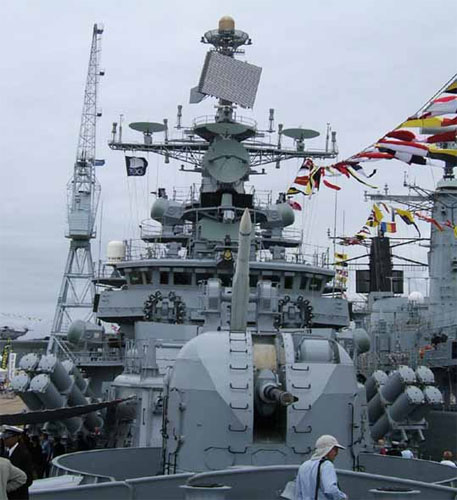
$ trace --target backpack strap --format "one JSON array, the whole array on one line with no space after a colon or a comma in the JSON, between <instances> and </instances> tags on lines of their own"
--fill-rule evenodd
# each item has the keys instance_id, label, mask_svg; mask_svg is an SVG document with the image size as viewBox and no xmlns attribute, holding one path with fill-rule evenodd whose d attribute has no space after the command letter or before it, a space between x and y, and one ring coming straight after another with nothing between
<instances>
[{"instance_id":1,"label":"backpack strap","mask_svg":"<svg viewBox=\"0 0 457 500\"><path fill-rule=\"evenodd\" d=\"M318 493L320 485L320 481L321 467L324 462L328 460L328 458L326 457L324 457L320 459L317 472L316 483L315 493L314 500L318 500Z\"/></svg>"}]
</instances>

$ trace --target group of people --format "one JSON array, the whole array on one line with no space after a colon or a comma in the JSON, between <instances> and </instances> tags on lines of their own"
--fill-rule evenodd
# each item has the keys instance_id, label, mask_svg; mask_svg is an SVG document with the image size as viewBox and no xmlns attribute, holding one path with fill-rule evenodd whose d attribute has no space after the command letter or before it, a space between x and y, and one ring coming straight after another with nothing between
<instances>
[{"instance_id":1,"label":"group of people","mask_svg":"<svg viewBox=\"0 0 457 500\"><path fill-rule=\"evenodd\" d=\"M294 487L294 500L348 500L347 495L340 488L338 484L337 477L333 463L338 454L339 449L344 449L332 435L323 435L316 441L315 450L311 458L303 463L299 468ZM408 448L406 444L393 441L390 446L386 446L384 441L380 440L378 443L380 454L403 457L404 458L414 458L413 452ZM453 460L453 453L448 450L443 452L442 459L440 463L447 466L457 467L457 465Z\"/></svg>"},{"instance_id":2,"label":"group of people","mask_svg":"<svg viewBox=\"0 0 457 500\"><path fill-rule=\"evenodd\" d=\"M380 439L377 444L378 444L378 452L383 455L398 456L404 458L415 458L413 451L404 443L400 443L397 441L392 441L388 447L384 440ZM453 467L457 467L457 463L453 461L453 454L450 450L443 451L442 457L440 463L446 465Z\"/></svg>"},{"instance_id":3,"label":"group of people","mask_svg":"<svg viewBox=\"0 0 457 500\"><path fill-rule=\"evenodd\" d=\"M415 458L413 451L409 449L406 443L401 443L397 441L392 441L390 445L391 446L387 446L383 438L378 441L378 452L382 455L396 456L404 458Z\"/></svg>"},{"instance_id":4,"label":"group of people","mask_svg":"<svg viewBox=\"0 0 457 500\"><path fill-rule=\"evenodd\" d=\"M46 477L49 473L49 463L52 458L66 452L59 438L54 438L53 446L45 433L40 434L41 443L37 436L28 437L21 428L5 425L3 431L0 435L5 447L5 457L0 457L0 500L29 499L28 488L35 478ZM295 481L294 494L294 500L348 500L347 496L339 487L336 473L333 463L337 456L340 449L345 449L333 435L323 435L317 439L313 455L299 467ZM405 446L400 446L400 443L393 441L391 447L386 447L384 442L378 442L380 454L414 458L413 452ZM441 464L456 467L452 452L445 450Z\"/></svg>"},{"instance_id":5,"label":"group of people","mask_svg":"<svg viewBox=\"0 0 457 500\"><path fill-rule=\"evenodd\" d=\"M66 452L65 447L57 437L51 442L48 435L43 431L39 436L35 435L29 436L23 429L13 426L5 426L0 436L2 447L0 451L0 500L29 499L28 489L34 480L49 476L50 465L53 458Z\"/></svg>"}]
</instances>

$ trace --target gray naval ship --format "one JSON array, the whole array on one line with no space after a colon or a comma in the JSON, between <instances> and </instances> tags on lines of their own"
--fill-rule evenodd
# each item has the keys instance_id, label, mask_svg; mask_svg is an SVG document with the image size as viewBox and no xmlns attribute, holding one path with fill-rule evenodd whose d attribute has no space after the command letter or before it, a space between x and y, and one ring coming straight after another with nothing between
<instances>
[{"instance_id":1,"label":"gray naval ship","mask_svg":"<svg viewBox=\"0 0 457 500\"><path fill-rule=\"evenodd\" d=\"M370 350L357 358L358 372L364 380L371 377L367 383L374 383L380 390L389 373L400 368L406 378L411 375L409 369L420 369L425 375L425 368L431 369L437 387L430 388L422 395L432 404L433 409L428 416L429 426L424 431L424 437L417 444L424 455L438 458L445 448L457 453L457 320L456 302L457 298L456 266L457 258L457 241L453 231L431 224L430 239L426 239L428 250L427 264L415 262L428 268L429 294L425 296L417 291L410 291L409 296L404 295L403 270L394 269L395 246L406 242L391 241L384 233L372 238L369 259L369 270L356 271L356 291L364 295L366 299L362 306L356 305L353 309L353 318L356 326L364 329L370 336ZM391 202L404 204L408 209L421 212L430 211L432 219L436 221L452 220L456 205L457 182L454 176L452 165L447 165L435 191L427 191L416 186L410 186L410 195L374 194L367 196L375 202ZM371 415L370 423L375 426L378 419L378 430L373 437L380 438L387 424L388 414L378 407ZM403 427L391 427L389 434L394 438L407 440L409 432L415 430L407 425ZM382 394L382 389L378 398L368 405L379 405ZM410 397L423 396L411 392Z\"/></svg>"},{"instance_id":2,"label":"gray naval ship","mask_svg":"<svg viewBox=\"0 0 457 500\"><path fill-rule=\"evenodd\" d=\"M248 499L293 498L293 483L299 464L310 457L317 437L330 432L346 447L337 462L340 485L351 499L388 498L456 499L456 470L438 463L376 454L373 436L381 437L397 426L410 427L410 439L420 440L433 402L424 397L429 391L441 396L432 373L427 367L400 367L381 380L369 378L365 386L357 380L357 358L370 349L368 333L360 329L352 333L352 356L343 347L338 337L349 324L349 303L329 286L334 275L325 256L303 254L301 233L290 230L295 214L285 195L262 197L246 184L250 177L265 171L260 167L294 158L333 158L337 147L318 150L305 147L305 141L317 135L313 130L279 128L277 142L267 141L255 122L239 116L238 107L252 108L261 69L235 58L251 40L246 32L235 29L233 18L223 17L218 28L205 33L201 41L212 46L206 57L200 81L191 93L191 103L209 96L217 98L216 115L195 120L179 139L169 137L167 123L134 122L130 127L144 136L142 142L124 142L115 125L110 148L130 153L126 166L140 176L147 162L136 154L150 152L191 164L193 171L201 176L201 186L183 199L160 190L151 210L151 219L142 223L142 243L110 242L107 254L108 274L96 280L104 288L93 301L98 320L119 324L117 343L108 341L101 326L78 320L71 325L66 338L52 335L45 354L28 353L19 360L20 371L11 384L31 411L11 417L11 423L45 424L49 433L72 435L99 434L106 448L63 455L53 460L53 477L35 482L31 497L43 499L115 498L156 499L177 498ZM385 421L373 430L369 417L378 411ZM293 148L283 145L287 137L293 141ZM163 141L152 137L159 132L164 135ZM379 400L376 408L366 401Z\"/></svg>"}]
</instances>

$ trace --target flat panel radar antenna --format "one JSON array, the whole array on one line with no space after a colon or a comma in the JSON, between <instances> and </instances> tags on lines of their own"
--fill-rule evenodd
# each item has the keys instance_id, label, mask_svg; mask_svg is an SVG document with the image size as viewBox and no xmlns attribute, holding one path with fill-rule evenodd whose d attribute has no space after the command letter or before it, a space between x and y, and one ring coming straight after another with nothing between
<instances>
[{"instance_id":1,"label":"flat panel radar antenna","mask_svg":"<svg viewBox=\"0 0 457 500\"><path fill-rule=\"evenodd\" d=\"M220 19L218 29L206 32L202 38L201 42L213 45L214 49L207 53L198 85L191 90L190 103L197 103L207 96L212 96L220 99L222 104L228 105L234 103L246 108L253 108L262 69L257 66L235 59L233 55L245 53L239 48L243 45L248 45L252 43L247 33L240 30L236 30L234 20L227 15Z\"/></svg>"},{"instance_id":2,"label":"flat panel radar antenna","mask_svg":"<svg viewBox=\"0 0 457 500\"><path fill-rule=\"evenodd\" d=\"M98 203L100 195L100 186L95 175L96 159L96 123L101 114L97 108L97 103L99 79L105 73L99 69L99 61L101 49L101 38L103 31L103 25L95 24L93 28L92 41L86 82L78 143L73 175L67 186L68 200L68 231L66 235L70 240L70 246L56 308L52 329L52 333L64 333L74 319L82 319L89 320L93 317L92 306L95 293L94 272L90 240L96 236L94 228Z\"/></svg>"}]
</instances>

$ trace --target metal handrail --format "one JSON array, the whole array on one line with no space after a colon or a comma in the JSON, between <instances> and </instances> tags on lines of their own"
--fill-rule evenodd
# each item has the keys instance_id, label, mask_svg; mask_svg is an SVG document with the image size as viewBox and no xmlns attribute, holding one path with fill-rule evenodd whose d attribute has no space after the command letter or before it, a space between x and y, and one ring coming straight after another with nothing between
<instances>
[{"instance_id":1,"label":"metal handrail","mask_svg":"<svg viewBox=\"0 0 457 500\"><path fill-rule=\"evenodd\" d=\"M60 341L56 335L52 334L51 334L47 348L47 352L48 354L54 351L55 347L56 346L63 353L66 358L72 360L70 361L75 361L75 358L72 352Z\"/></svg>"},{"instance_id":2,"label":"metal handrail","mask_svg":"<svg viewBox=\"0 0 457 500\"><path fill-rule=\"evenodd\" d=\"M84 471L84 472L64 465L59 462L63 459L70 454L65 454L57 457L52 460L52 468L53 476L60 476L68 474L78 475L83 477L83 484L91 484L103 482L115 482L115 477L99 474L95 474ZM79 453L88 453L86 450L81 452L74 452L70 455L75 455ZM93 452L97 452L97 450L92 450ZM86 477L91 479L87 480L86 481Z\"/></svg>"},{"instance_id":3,"label":"metal handrail","mask_svg":"<svg viewBox=\"0 0 457 500\"><path fill-rule=\"evenodd\" d=\"M127 248L125 262L145 260L157 260L169 258L167 244L160 241L160 238L162 234L162 228L152 226L150 236L156 237L159 241L151 243L146 243L143 239L131 240L126 243ZM285 249L283 262L321 267L327 269L331 268L327 252L312 251L314 247L308 246L306 250L297 248ZM283 240L295 241L300 243L303 231L295 229L285 229L281 238ZM260 248L257 252L255 262L268 262L273 261L273 257L268 249ZM179 251L177 258L185 261L189 255L187 245L188 241L184 240L184 244ZM183 225L183 235L187 236L192 229L190 222L189 225ZM262 239L260 240L265 242L265 237L258 231L255 236Z\"/></svg>"},{"instance_id":4,"label":"metal handrail","mask_svg":"<svg viewBox=\"0 0 457 500\"><path fill-rule=\"evenodd\" d=\"M193 125L194 127L206 124L212 123L216 123L214 115L201 115L203 116L196 117L193 121ZM254 120L245 116L237 116L235 112L235 119L236 123L244 124L250 127L257 128L257 122Z\"/></svg>"}]
</instances>

